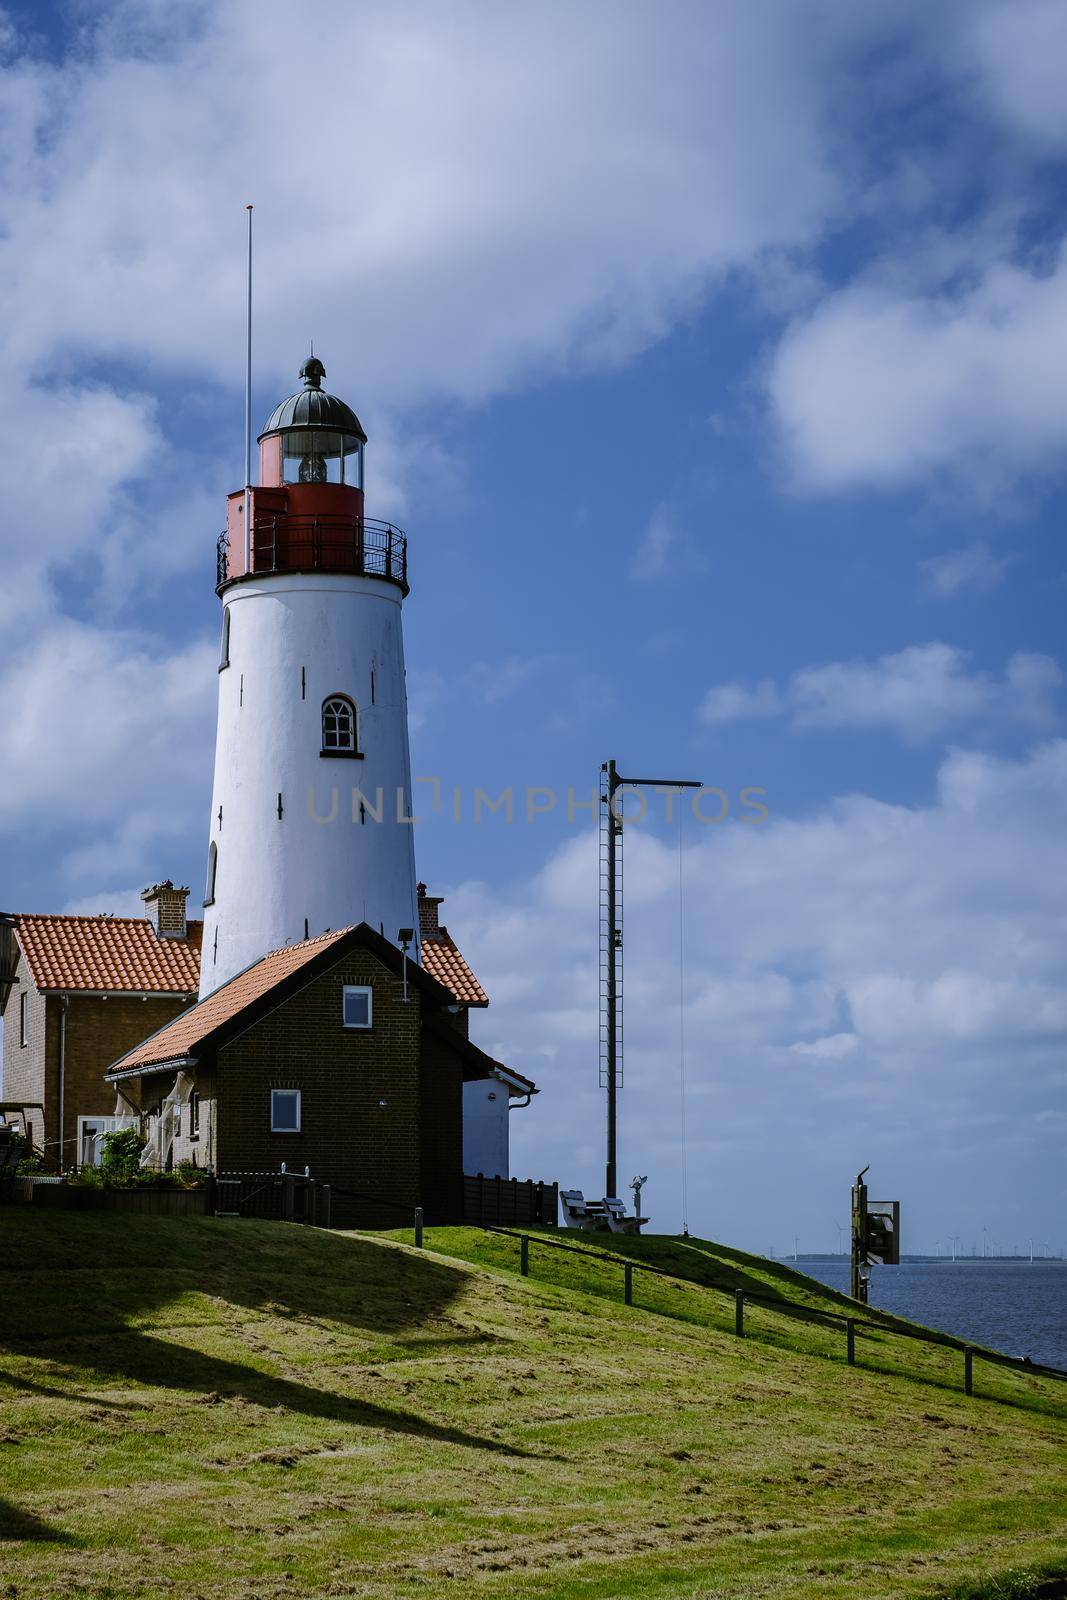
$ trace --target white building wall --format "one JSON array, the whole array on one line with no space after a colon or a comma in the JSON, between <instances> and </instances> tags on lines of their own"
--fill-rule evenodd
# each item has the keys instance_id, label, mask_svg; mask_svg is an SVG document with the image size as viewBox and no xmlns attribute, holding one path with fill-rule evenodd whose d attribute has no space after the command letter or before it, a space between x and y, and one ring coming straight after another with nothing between
<instances>
[{"instance_id":1,"label":"white building wall","mask_svg":"<svg viewBox=\"0 0 1067 1600\"><path fill-rule=\"evenodd\" d=\"M508 1178L510 1174L509 1149L509 1097L507 1087L496 1078L466 1082L463 1087L463 1169L465 1174Z\"/></svg>"},{"instance_id":2,"label":"white building wall","mask_svg":"<svg viewBox=\"0 0 1067 1600\"><path fill-rule=\"evenodd\" d=\"M210 839L217 851L213 904L206 905L200 998L270 950L305 938L305 920L310 936L365 920L395 943L399 927L419 928L412 822L411 782L400 590L393 584L361 576L279 574L234 583L223 595L229 622L228 665L219 671L219 707ZM325 698L344 694L357 704L359 760L321 756L321 708ZM366 796L362 819L354 789Z\"/></svg>"}]
</instances>

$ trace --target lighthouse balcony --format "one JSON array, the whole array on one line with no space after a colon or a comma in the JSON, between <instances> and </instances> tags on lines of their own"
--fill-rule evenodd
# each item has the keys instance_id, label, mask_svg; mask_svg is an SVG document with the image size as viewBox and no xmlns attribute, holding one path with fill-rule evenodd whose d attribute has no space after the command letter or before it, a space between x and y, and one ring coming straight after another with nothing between
<instances>
[{"instance_id":1,"label":"lighthouse balcony","mask_svg":"<svg viewBox=\"0 0 1067 1600\"><path fill-rule=\"evenodd\" d=\"M303 573L316 572L374 577L394 584L408 594L406 534L390 523L353 515L308 515L264 512L256 509L250 532L250 561L246 570L243 526L223 531L217 542L217 587L219 591L233 581L274 573Z\"/></svg>"}]
</instances>

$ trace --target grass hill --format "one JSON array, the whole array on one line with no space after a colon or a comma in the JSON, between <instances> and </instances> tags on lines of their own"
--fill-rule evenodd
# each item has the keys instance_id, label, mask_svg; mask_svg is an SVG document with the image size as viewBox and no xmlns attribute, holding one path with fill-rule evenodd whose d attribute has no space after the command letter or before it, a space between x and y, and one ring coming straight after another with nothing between
<instances>
[{"instance_id":1,"label":"grass hill","mask_svg":"<svg viewBox=\"0 0 1067 1600\"><path fill-rule=\"evenodd\" d=\"M529 1278L520 1277L517 1240L467 1229L429 1230L421 1253L400 1237L341 1235L271 1224L8 1209L0 1213L0 1596L5 1600L195 1600L303 1600L343 1596L481 1600L819 1600L1067 1595L1067 1385L979 1363L975 1398L962 1394L962 1358L951 1342L929 1347L899 1336L892 1318L859 1342L857 1368L845 1367L843 1334L810 1321L812 1310L841 1310L841 1298L786 1267L696 1240L596 1238L597 1260L533 1243ZM707 1285L774 1296L776 1305L748 1307L745 1339L734 1336L734 1304ZM622 1304L621 1254L671 1275L634 1272L634 1306Z\"/></svg>"}]
</instances>

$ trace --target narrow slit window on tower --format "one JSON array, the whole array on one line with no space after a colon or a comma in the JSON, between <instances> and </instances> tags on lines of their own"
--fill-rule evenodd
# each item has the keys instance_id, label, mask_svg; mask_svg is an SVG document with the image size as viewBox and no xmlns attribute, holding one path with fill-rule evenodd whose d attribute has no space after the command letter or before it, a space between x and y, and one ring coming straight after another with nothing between
<instances>
[{"instance_id":1,"label":"narrow slit window on tower","mask_svg":"<svg viewBox=\"0 0 1067 1600\"><path fill-rule=\"evenodd\" d=\"M324 701L322 707L322 737L321 752L323 756L359 757L357 734L357 710L354 702L346 696L336 695Z\"/></svg>"},{"instance_id":2,"label":"narrow slit window on tower","mask_svg":"<svg viewBox=\"0 0 1067 1600\"><path fill-rule=\"evenodd\" d=\"M228 606L223 612L222 633L221 637L219 671L230 666L230 638L231 618Z\"/></svg>"},{"instance_id":3,"label":"narrow slit window on tower","mask_svg":"<svg viewBox=\"0 0 1067 1600\"><path fill-rule=\"evenodd\" d=\"M218 849L216 843L212 841L209 848L204 904L206 908L214 903L217 872Z\"/></svg>"},{"instance_id":4,"label":"narrow slit window on tower","mask_svg":"<svg viewBox=\"0 0 1067 1600\"><path fill-rule=\"evenodd\" d=\"M20 1047L26 1048L29 1042L28 1017L28 991L24 990L20 994L19 1023Z\"/></svg>"}]
</instances>

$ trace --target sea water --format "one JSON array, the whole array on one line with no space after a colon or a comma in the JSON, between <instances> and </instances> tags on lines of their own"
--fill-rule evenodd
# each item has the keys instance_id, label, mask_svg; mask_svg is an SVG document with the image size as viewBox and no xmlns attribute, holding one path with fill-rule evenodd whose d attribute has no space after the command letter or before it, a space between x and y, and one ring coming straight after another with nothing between
<instances>
[{"instance_id":1,"label":"sea water","mask_svg":"<svg viewBox=\"0 0 1067 1600\"><path fill-rule=\"evenodd\" d=\"M1051 1259L1019 1260L961 1258L955 1262L945 1259L905 1258L898 1267L872 1267L868 1303L938 1330L1017 1356L1029 1356L1033 1361L1067 1369L1067 1262ZM800 1255L797 1268L836 1290L849 1293L849 1263L842 1257Z\"/></svg>"}]
</instances>

